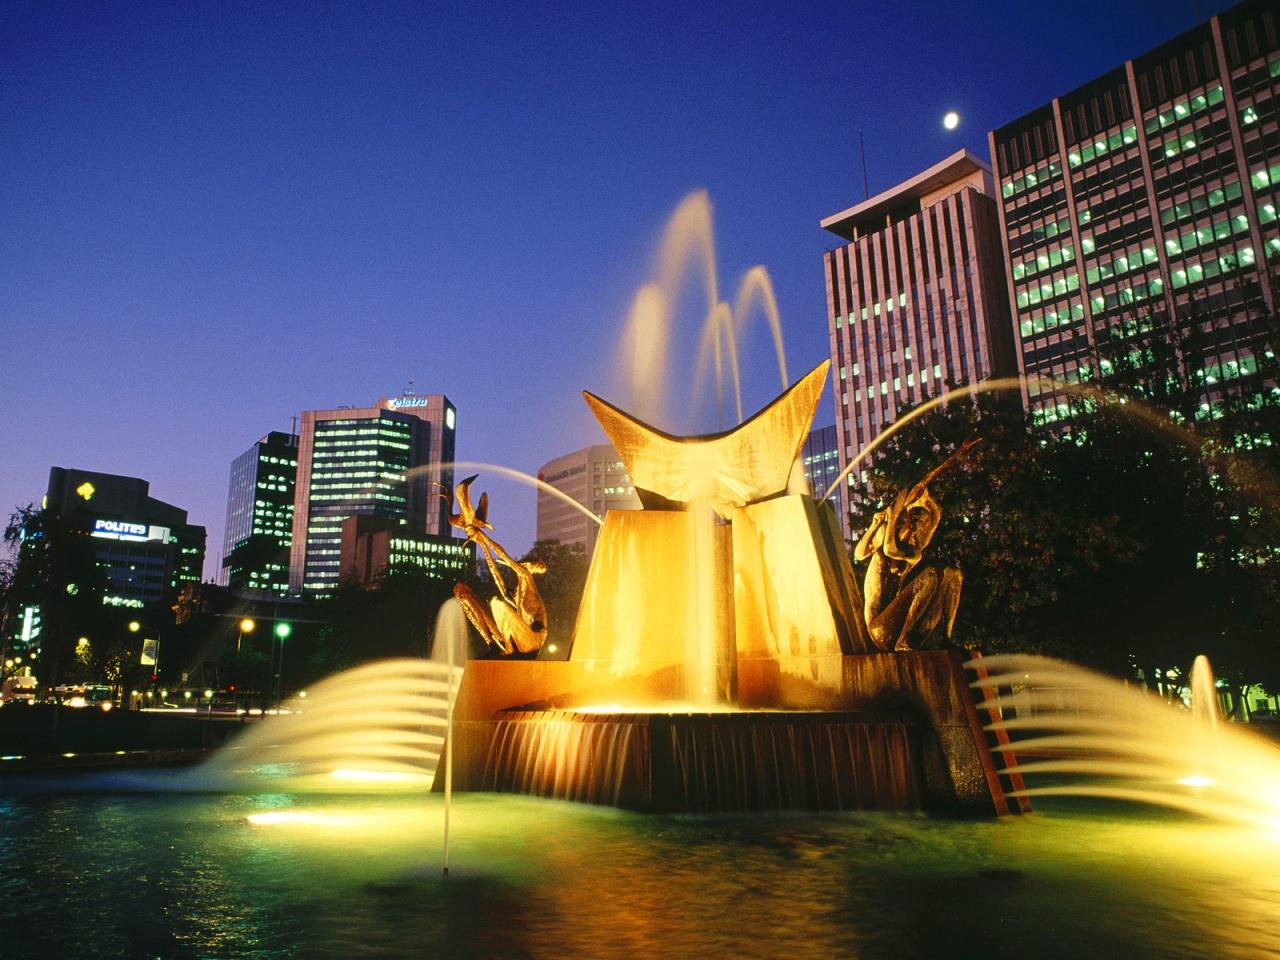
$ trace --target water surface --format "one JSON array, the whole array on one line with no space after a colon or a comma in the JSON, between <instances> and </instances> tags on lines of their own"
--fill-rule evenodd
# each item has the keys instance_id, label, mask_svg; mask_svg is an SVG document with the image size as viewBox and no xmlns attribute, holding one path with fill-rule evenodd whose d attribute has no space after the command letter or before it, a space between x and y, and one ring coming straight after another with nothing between
<instances>
[{"instance_id":1,"label":"water surface","mask_svg":"<svg viewBox=\"0 0 1280 960\"><path fill-rule=\"evenodd\" d=\"M975 823L904 814L727 818L651 817L558 802L490 795L461 795L453 811L452 876L440 878L442 807L438 797L394 796L64 793L14 793L0 797L0 956L97 958L668 957L1127 957L1280 958L1280 840L1170 814L1058 801L1029 818Z\"/></svg>"}]
</instances>

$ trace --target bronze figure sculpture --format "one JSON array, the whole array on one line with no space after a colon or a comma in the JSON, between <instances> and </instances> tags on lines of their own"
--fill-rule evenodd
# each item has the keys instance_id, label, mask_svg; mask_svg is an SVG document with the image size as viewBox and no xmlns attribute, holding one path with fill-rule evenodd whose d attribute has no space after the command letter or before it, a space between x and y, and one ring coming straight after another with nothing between
<instances>
[{"instance_id":1,"label":"bronze figure sculpture","mask_svg":"<svg viewBox=\"0 0 1280 960\"><path fill-rule=\"evenodd\" d=\"M478 505L473 506L470 497L470 485L477 477L473 475L458 484L454 490L458 503L458 513L449 515L449 523L464 532L468 541L476 544L483 554L498 592L486 605L466 583L456 583L453 592L468 619L488 644L498 647L504 654L536 652L543 646L548 632L547 612L533 577L546 572L546 566L540 561L519 562L485 531L494 529L487 521L488 493L482 494ZM515 591L509 591L499 564L511 570L515 577Z\"/></svg>"},{"instance_id":2,"label":"bronze figure sculpture","mask_svg":"<svg viewBox=\"0 0 1280 960\"><path fill-rule=\"evenodd\" d=\"M877 513L854 549L854 562L868 564L864 584L864 614L870 638L880 649L904 651L918 647L945 617L947 638L952 636L963 580L962 572L957 568L917 567L943 516L940 506L930 493L927 485L979 441L971 438L921 481L898 492L891 504Z\"/></svg>"}]
</instances>

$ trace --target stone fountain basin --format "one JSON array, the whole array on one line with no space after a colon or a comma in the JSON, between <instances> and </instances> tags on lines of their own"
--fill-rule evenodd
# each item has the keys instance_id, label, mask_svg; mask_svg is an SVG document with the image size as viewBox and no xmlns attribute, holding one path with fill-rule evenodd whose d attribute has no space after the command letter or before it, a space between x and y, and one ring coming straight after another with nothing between
<instances>
[{"instance_id":1,"label":"stone fountain basin","mask_svg":"<svg viewBox=\"0 0 1280 960\"><path fill-rule=\"evenodd\" d=\"M907 716L849 712L729 711L605 711L575 710L503 710L488 723L467 722L459 732L486 761L472 773L470 789L530 794L656 813L710 813L772 811L912 810L924 806L929 730Z\"/></svg>"}]
</instances>

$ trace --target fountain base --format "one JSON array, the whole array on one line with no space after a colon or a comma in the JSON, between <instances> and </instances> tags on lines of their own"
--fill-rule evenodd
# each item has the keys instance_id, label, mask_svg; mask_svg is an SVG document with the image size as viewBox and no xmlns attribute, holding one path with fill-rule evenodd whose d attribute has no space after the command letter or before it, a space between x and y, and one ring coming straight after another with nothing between
<instances>
[{"instance_id":1,"label":"fountain base","mask_svg":"<svg viewBox=\"0 0 1280 960\"><path fill-rule=\"evenodd\" d=\"M554 711L506 711L470 735L489 740L477 789L520 793L615 806L642 812L703 813L797 810L821 811L918 809L922 804L927 731L907 719L832 713L742 712L691 713L601 713Z\"/></svg>"},{"instance_id":2,"label":"fountain base","mask_svg":"<svg viewBox=\"0 0 1280 960\"><path fill-rule=\"evenodd\" d=\"M570 661L471 661L457 697L454 789L525 793L655 812L952 808L987 815L1011 813L976 707L960 651L935 650L766 661L738 660L739 709L713 713L686 708L662 710L685 687L678 666L638 676L613 678L589 664ZM634 710L614 703L656 704Z\"/></svg>"}]
</instances>

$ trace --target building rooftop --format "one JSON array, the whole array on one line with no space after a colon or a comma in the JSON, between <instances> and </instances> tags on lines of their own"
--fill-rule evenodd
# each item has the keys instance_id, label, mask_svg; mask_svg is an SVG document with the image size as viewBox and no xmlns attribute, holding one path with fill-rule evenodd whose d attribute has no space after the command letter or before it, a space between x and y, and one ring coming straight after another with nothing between
<instances>
[{"instance_id":1,"label":"building rooftop","mask_svg":"<svg viewBox=\"0 0 1280 960\"><path fill-rule=\"evenodd\" d=\"M878 229L884 226L886 220L901 219L901 214L919 212L921 200L958 181L966 179L976 173L990 175L990 166L971 151L963 149L915 176L854 206L825 218L819 222L823 228L847 240L854 240L855 232L862 233L869 227Z\"/></svg>"}]
</instances>

